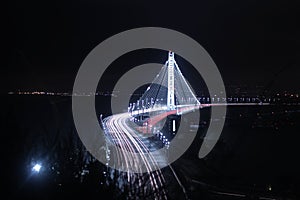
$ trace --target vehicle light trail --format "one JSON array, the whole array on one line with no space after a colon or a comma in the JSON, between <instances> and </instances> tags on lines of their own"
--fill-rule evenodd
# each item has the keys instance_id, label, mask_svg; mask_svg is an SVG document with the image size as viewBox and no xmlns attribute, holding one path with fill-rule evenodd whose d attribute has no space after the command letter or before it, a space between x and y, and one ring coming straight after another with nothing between
<instances>
[{"instance_id":1,"label":"vehicle light trail","mask_svg":"<svg viewBox=\"0 0 300 200\"><path fill-rule=\"evenodd\" d=\"M127 123L130 117L128 113L123 113L121 114L113 115L104 119L103 122L106 128L106 136L110 138L113 142L113 144L117 146L118 152L117 158L118 162L121 160L125 160L125 163L119 163L120 165L125 164L127 171L127 179L130 183L130 177L133 177L133 173L129 172L131 167L137 168L141 166L141 165L145 165L147 169L147 173L149 176L150 185L153 191L156 195L155 199L166 199L166 193L164 189L164 184L165 180L161 171L162 170L153 170L152 165L157 163L156 159L150 153L150 157L145 156L145 152L150 152L150 150L144 143L140 137L133 128L130 127ZM141 186L142 180L142 174L137 175L139 186ZM125 154L125 151L132 153L130 154ZM138 160L142 160L143 163L139 163ZM163 194L159 195L160 191Z\"/></svg>"},{"instance_id":2,"label":"vehicle light trail","mask_svg":"<svg viewBox=\"0 0 300 200\"><path fill-rule=\"evenodd\" d=\"M142 174L134 175L131 171L132 168L141 169L142 164L146 167L149 178L150 185L153 193L157 194L156 199L166 199L166 193L164 189L165 179L159 167L154 170L153 165L158 167L159 161L163 162L167 159L159 155L155 155L155 158L151 153L151 149L144 143L149 139L141 137L142 130L140 133L138 128L128 122L132 119L132 115L126 112L110 116L102 120L106 128L105 133L106 137L117 147L117 156L116 154L118 164L125 167L125 171L127 172L127 181L129 182L136 176L139 188L144 178ZM147 108L146 112L160 113L153 116L147 120L147 125L151 127L155 126L160 121L170 115L179 114L181 115L195 110L213 106L234 106L247 105L245 106L254 105L268 105L270 104L254 103L234 103L230 104L224 103L218 104L209 104L193 105L177 106L175 110L168 110L163 107L162 106L160 111L158 108L151 110ZM162 195L159 195L161 189ZM149 156L145 156L147 152ZM143 115L143 112L138 113ZM125 164L120 162L125 161Z\"/></svg>"}]
</instances>

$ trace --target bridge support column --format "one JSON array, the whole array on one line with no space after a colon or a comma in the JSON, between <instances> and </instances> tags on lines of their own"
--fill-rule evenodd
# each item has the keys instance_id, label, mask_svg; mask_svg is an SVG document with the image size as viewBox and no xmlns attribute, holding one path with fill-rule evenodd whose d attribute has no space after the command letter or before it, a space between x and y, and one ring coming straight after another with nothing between
<instances>
[{"instance_id":1,"label":"bridge support column","mask_svg":"<svg viewBox=\"0 0 300 200\"><path fill-rule=\"evenodd\" d=\"M167 106L168 110L174 110L175 108L175 102L174 85L174 62L175 64L174 56L174 52L171 52L170 50L167 63L168 69L168 84L167 101Z\"/></svg>"}]
</instances>

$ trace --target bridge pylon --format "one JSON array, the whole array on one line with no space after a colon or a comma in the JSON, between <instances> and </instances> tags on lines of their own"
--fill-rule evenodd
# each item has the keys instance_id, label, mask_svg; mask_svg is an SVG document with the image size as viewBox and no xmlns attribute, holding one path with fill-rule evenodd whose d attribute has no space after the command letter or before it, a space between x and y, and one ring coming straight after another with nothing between
<instances>
[{"instance_id":1,"label":"bridge pylon","mask_svg":"<svg viewBox=\"0 0 300 200\"><path fill-rule=\"evenodd\" d=\"M175 60L174 57L174 52L169 51L168 57L168 61L166 63L168 74L168 83L167 100L167 109L170 110L174 110L175 108L175 99L174 82L175 84L174 77L174 69L175 65L177 65Z\"/></svg>"}]
</instances>

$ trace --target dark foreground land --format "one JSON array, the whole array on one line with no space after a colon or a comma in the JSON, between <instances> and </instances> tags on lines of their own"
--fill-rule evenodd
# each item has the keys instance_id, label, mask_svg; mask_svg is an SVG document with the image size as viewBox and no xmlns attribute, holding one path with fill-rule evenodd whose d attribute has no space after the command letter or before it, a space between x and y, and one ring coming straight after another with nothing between
<instances>
[{"instance_id":1,"label":"dark foreground land","mask_svg":"<svg viewBox=\"0 0 300 200\"><path fill-rule=\"evenodd\" d=\"M300 168L298 154L299 150L300 110L299 106L274 105L262 107L257 106L235 107L228 108L225 126L220 139L211 153L202 160L197 157L198 152L207 128L207 118L201 118L200 128L192 145L182 157L172 164L173 172L168 166L162 170L166 181L165 189L169 199L299 199ZM80 196L98 199L108 195L112 199L127 199L132 188L136 185L125 183L126 175L106 168L106 166L96 161L85 149L77 135L72 116L70 97L28 96L6 95L1 97L3 101L1 115L2 128L1 149L1 171L2 193L8 194L10 198L21 197L49 199L55 197L67 197L71 198ZM142 199L151 199L156 195L137 192L134 196ZM41 163L42 167L39 173L32 172L32 168L35 163ZM178 180L174 177L174 173L176 173ZM147 186L147 180L143 184Z\"/></svg>"}]
</instances>

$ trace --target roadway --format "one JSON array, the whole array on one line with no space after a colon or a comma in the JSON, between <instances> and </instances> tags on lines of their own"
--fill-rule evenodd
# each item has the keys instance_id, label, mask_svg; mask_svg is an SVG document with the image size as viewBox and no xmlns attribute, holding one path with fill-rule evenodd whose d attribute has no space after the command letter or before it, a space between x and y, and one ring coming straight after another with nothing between
<instances>
[{"instance_id":1,"label":"roadway","mask_svg":"<svg viewBox=\"0 0 300 200\"><path fill-rule=\"evenodd\" d=\"M123 166L128 175L128 182L130 182L130 177L139 179L143 179L143 175L137 176L132 176L132 169L140 169L140 166L145 166L147 170L147 174L149 175L150 187L153 193L157 194L156 198L161 199L166 199L166 192L164 189L165 180L161 170L160 170L158 166L163 166L168 159L156 154L154 158L151 154L145 154L161 148L161 146L157 145L146 136L139 130L137 124L136 126L130 121L133 117L134 112L138 112L141 114L152 112L158 112L159 114L153 116L147 121L148 125L153 126L161 120L169 115L187 113L200 108L215 106L224 106L233 105L231 106L239 105L266 105L259 103L246 103L226 104L222 103L220 104L212 104L190 105L176 107L176 110L168 110L164 107L156 108L152 110L148 109L143 110L143 112L139 111L129 112L113 115L103 119L103 125L107 139L114 145L118 147L117 152L115 156L119 166ZM127 154L126 152L131 152L131 154Z\"/></svg>"},{"instance_id":2,"label":"roadway","mask_svg":"<svg viewBox=\"0 0 300 200\"><path fill-rule=\"evenodd\" d=\"M130 127L128 123L130 119L129 113L123 113L106 117L108 118L103 119L103 124L105 128L105 134L112 143L117 146L117 155L112 155L115 156L119 166L125 165L124 169L127 171L128 182L137 182L141 183L143 178L142 174L134 176L130 169L137 169L141 166L145 166L147 170L147 174L149 175L149 181L150 183L145 190L150 188L155 195L157 199L166 199L166 193L164 190L164 186L165 180L161 170L157 167L154 168L155 165L159 165L159 162L165 162L166 159L159 157L147 156L144 154L153 150L154 147L151 143L147 137L141 137L137 131L132 127ZM126 154L126 152L131 152L131 154ZM129 180L131 179L139 179L137 180Z\"/></svg>"}]
</instances>

